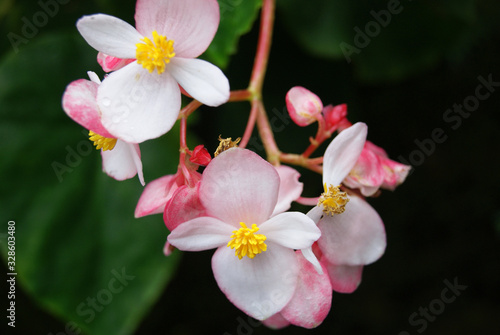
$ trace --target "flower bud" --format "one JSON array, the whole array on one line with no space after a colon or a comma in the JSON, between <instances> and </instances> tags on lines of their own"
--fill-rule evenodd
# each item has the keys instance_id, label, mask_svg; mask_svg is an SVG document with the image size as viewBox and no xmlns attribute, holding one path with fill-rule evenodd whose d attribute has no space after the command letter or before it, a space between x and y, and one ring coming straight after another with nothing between
<instances>
[{"instance_id":1,"label":"flower bud","mask_svg":"<svg viewBox=\"0 0 500 335\"><path fill-rule=\"evenodd\" d=\"M286 96L286 102L288 111L293 121L298 125L302 127L309 125L317 120L318 115L320 115L323 108L323 105L319 97L310 91L300 86L295 86L289 90Z\"/></svg>"}]
</instances>

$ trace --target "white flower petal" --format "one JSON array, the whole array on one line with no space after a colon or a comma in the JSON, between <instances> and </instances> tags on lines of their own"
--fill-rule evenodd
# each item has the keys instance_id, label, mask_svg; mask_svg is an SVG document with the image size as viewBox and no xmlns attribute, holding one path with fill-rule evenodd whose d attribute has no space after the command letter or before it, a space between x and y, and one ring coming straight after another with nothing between
<instances>
[{"instance_id":1,"label":"white flower petal","mask_svg":"<svg viewBox=\"0 0 500 335\"><path fill-rule=\"evenodd\" d=\"M114 148L111 150L102 151L101 153L103 161L103 171L107 173L110 176L117 180L123 180L131 178L138 174L141 184L144 185L144 181L142 169L142 163L140 159L140 153L138 145L130 144L120 140L118 140Z\"/></svg>"},{"instance_id":2,"label":"white flower petal","mask_svg":"<svg viewBox=\"0 0 500 335\"><path fill-rule=\"evenodd\" d=\"M308 247L300 250L302 253L303 257L313 265L316 271L320 274L324 273L323 272L323 270L321 266L319 261L316 256L312 250L312 247Z\"/></svg>"},{"instance_id":3,"label":"white flower petal","mask_svg":"<svg viewBox=\"0 0 500 335\"><path fill-rule=\"evenodd\" d=\"M252 259L244 256L241 260L235 255L234 250L227 247L218 248L212 259L212 267L215 278L221 290L234 305L252 317L261 320L268 318L280 311L292 298L297 284L298 274L298 261L293 250L274 244L269 242L267 251L257 255Z\"/></svg>"},{"instance_id":4,"label":"white flower petal","mask_svg":"<svg viewBox=\"0 0 500 335\"><path fill-rule=\"evenodd\" d=\"M324 155L323 170L323 184L338 186L351 170L354 166L363 149L367 134L367 126L363 123L359 122L355 124L339 133L332 141L327 148Z\"/></svg>"},{"instance_id":5,"label":"white flower petal","mask_svg":"<svg viewBox=\"0 0 500 335\"><path fill-rule=\"evenodd\" d=\"M222 71L214 65L206 61L199 59L191 59L175 57L171 61L167 66L167 70L176 80L185 91L195 99L206 105L214 107L222 104L228 101L230 92L229 84L228 80Z\"/></svg>"},{"instance_id":6,"label":"white flower petal","mask_svg":"<svg viewBox=\"0 0 500 335\"><path fill-rule=\"evenodd\" d=\"M156 138L168 132L176 122L180 110L181 102L180 90L174 79L167 73L158 74L157 72L150 73L139 64L134 62L110 74L102 83L98 89L97 101L102 114L102 122L105 128L116 137L131 143L140 143L146 140Z\"/></svg>"},{"instance_id":7,"label":"white flower petal","mask_svg":"<svg viewBox=\"0 0 500 335\"><path fill-rule=\"evenodd\" d=\"M317 224L320 220L324 213L323 212L323 206L314 206L306 215L310 218Z\"/></svg>"},{"instance_id":8,"label":"white flower petal","mask_svg":"<svg viewBox=\"0 0 500 335\"><path fill-rule=\"evenodd\" d=\"M345 213L332 216L324 216L320 221L318 225L322 233L321 237L317 242L324 256L331 263L338 265L364 265L372 263L381 257L384 252L386 245L386 237L384 225L378 213L364 200L353 195L346 206Z\"/></svg>"},{"instance_id":9,"label":"white flower petal","mask_svg":"<svg viewBox=\"0 0 500 335\"><path fill-rule=\"evenodd\" d=\"M268 241L276 243L288 248L295 249L301 249L310 247L314 242L320 238L321 234L320 230L312 220L303 213L295 212L287 212L276 215L260 225L259 233L266 235Z\"/></svg>"},{"instance_id":10,"label":"white flower petal","mask_svg":"<svg viewBox=\"0 0 500 335\"><path fill-rule=\"evenodd\" d=\"M113 16L102 14L96 14L89 16L85 16L78 20L77 27L80 33L90 46L99 51L112 56L120 58L136 58L136 44L141 42L142 35L132 26L126 22Z\"/></svg>"},{"instance_id":11,"label":"white flower petal","mask_svg":"<svg viewBox=\"0 0 500 335\"><path fill-rule=\"evenodd\" d=\"M232 232L234 227L215 218L209 217L199 217L183 223L182 223L173 230L168 237L168 242L177 248L184 251L199 251L213 249L227 244L231 239Z\"/></svg>"}]
</instances>

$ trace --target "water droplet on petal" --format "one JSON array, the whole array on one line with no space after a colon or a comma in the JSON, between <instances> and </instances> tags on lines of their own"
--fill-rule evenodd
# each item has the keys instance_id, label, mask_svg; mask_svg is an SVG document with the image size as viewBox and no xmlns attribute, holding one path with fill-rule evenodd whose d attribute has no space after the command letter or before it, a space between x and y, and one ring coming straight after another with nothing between
<instances>
[{"instance_id":1,"label":"water droplet on petal","mask_svg":"<svg viewBox=\"0 0 500 335\"><path fill-rule=\"evenodd\" d=\"M111 101L110 99L106 97L107 98L103 98L102 101L102 105L106 107L109 107L111 105Z\"/></svg>"}]
</instances>

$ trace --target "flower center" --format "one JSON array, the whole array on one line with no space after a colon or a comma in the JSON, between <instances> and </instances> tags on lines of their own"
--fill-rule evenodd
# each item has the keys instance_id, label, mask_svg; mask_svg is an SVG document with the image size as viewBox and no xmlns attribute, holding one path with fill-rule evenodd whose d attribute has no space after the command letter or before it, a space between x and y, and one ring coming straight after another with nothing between
<instances>
[{"instance_id":1,"label":"flower center","mask_svg":"<svg viewBox=\"0 0 500 335\"><path fill-rule=\"evenodd\" d=\"M152 32L153 38L152 42L147 36L140 40L145 43L136 43L136 55L137 63L140 64L151 73L157 68L159 74L163 73L165 69L165 65L169 63L171 58L175 56L173 44L174 44L174 40L167 40L166 36L160 35L155 31Z\"/></svg>"},{"instance_id":2,"label":"flower center","mask_svg":"<svg viewBox=\"0 0 500 335\"><path fill-rule=\"evenodd\" d=\"M117 142L117 138L107 138L100 135L91 131L89 131L89 139L94 142L94 146L95 145L97 150L101 149L102 147L103 151L109 150L112 150L115 146Z\"/></svg>"},{"instance_id":3,"label":"flower center","mask_svg":"<svg viewBox=\"0 0 500 335\"><path fill-rule=\"evenodd\" d=\"M253 234L259 230L256 224L252 224L252 229L248 228L244 222L240 222L241 228L233 231L233 235L231 235L232 240L228 242L227 246L235 250L235 254L241 260L244 256L248 256L251 260L258 254L262 252L267 250L267 245L263 242L266 240L266 236L262 234Z\"/></svg>"},{"instance_id":4,"label":"flower center","mask_svg":"<svg viewBox=\"0 0 500 335\"><path fill-rule=\"evenodd\" d=\"M233 142L231 137L229 138L223 139L222 140L221 135L219 135L219 140L220 142L214 154L214 157L216 157L221 153L233 147L237 147L238 143L240 142L241 138L239 137L234 141Z\"/></svg>"},{"instance_id":5,"label":"flower center","mask_svg":"<svg viewBox=\"0 0 500 335\"><path fill-rule=\"evenodd\" d=\"M349 199L346 192L340 191L340 186L333 186L331 185L327 188L326 182L324 185L324 192L320 197L318 202L318 206L323 204L323 212L332 217L335 214L340 214L345 211L345 207Z\"/></svg>"}]
</instances>

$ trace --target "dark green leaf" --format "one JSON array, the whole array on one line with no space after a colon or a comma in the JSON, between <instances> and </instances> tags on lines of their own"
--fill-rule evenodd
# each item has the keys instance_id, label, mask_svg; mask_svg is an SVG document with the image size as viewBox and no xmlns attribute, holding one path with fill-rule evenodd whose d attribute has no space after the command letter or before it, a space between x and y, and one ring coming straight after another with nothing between
<instances>
[{"instance_id":1,"label":"dark green leaf","mask_svg":"<svg viewBox=\"0 0 500 335\"><path fill-rule=\"evenodd\" d=\"M231 55L235 54L237 50L237 45L240 37L250 31L262 4L262 0L219 0L220 12L221 18L219 28L213 41L203 56L218 66L222 68L226 67L229 61Z\"/></svg>"}]
</instances>

